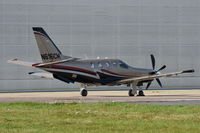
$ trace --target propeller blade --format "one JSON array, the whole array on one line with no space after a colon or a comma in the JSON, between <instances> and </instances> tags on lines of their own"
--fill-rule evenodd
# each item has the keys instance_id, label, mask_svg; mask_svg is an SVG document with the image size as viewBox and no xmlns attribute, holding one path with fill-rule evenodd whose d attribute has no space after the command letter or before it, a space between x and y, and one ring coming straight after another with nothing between
<instances>
[{"instance_id":1,"label":"propeller blade","mask_svg":"<svg viewBox=\"0 0 200 133\"><path fill-rule=\"evenodd\" d=\"M151 84L151 82L148 82L147 86L146 87L146 91L148 89Z\"/></svg>"},{"instance_id":2,"label":"propeller blade","mask_svg":"<svg viewBox=\"0 0 200 133\"><path fill-rule=\"evenodd\" d=\"M156 80L161 88L162 88L162 85L160 80L158 79L160 78L156 78Z\"/></svg>"},{"instance_id":3,"label":"propeller blade","mask_svg":"<svg viewBox=\"0 0 200 133\"><path fill-rule=\"evenodd\" d=\"M158 68L157 72L162 70L166 68L166 65L163 65L159 70Z\"/></svg>"},{"instance_id":4,"label":"propeller blade","mask_svg":"<svg viewBox=\"0 0 200 133\"><path fill-rule=\"evenodd\" d=\"M151 56L152 65L153 71L155 68L155 59L153 54L149 55Z\"/></svg>"}]
</instances>

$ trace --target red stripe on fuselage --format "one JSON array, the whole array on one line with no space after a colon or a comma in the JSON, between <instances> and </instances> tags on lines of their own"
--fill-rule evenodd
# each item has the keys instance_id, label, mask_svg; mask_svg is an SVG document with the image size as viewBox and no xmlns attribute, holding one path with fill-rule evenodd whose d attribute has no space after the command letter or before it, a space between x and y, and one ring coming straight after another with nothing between
<instances>
[{"instance_id":1,"label":"red stripe on fuselage","mask_svg":"<svg viewBox=\"0 0 200 133\"><path fill-rule=\"evenodd\" d=\"M36 64L32 64L32 66L36 66L42 63L34 63Z\"/></svg>"},{"instance_id":2,"label":"red stripe on fuselage","mask_svg":"<svg viewBox=\"0 0 200 133\"><path fill-rule=\"evenodd\" d=\"M76 71L88 73L96 76L97 73L93 71L89 70L76 67L68 66L54 65L52 65L52 68L61 69L71 70Z\"/></svg>"}]
</instances>

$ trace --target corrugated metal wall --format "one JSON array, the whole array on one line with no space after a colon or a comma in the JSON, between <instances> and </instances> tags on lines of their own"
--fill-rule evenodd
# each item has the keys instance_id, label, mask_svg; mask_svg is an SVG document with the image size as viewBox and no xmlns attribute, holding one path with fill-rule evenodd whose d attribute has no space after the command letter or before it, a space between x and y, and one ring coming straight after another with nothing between
<instances>
[{"instance_id":1,"label":"corrugated metal wall","mask_svg":"<svg viewBox=\"0 0 200 133\"><path fill-rule=\"evenodd\" d=\"M11 89L53 88L74 87L73 85L68 85L59 81L53 80L42 80L29 76L27 73L31 71L36 71L32 68L28 68L5 63L7 59L18 58L23 60L40 62L40 57L32 31L32 26L42 26L47 32L64 54L77 57L92 58L100 57L119 58L125 60L128 64L139 67L151 68L150 54L154 54L156 58L156 62L157 68L166 63L167 67L163 72L176 71L189 68L195 68L197 72L190 77L163 79L164 86L174 86L179 87L186 86L193 86L197 87L200 85L199 70L200 60L199 62L200 52L200 0L41 0L1 0L0 3L0 90Z\"/></svg>"}]
</instances>

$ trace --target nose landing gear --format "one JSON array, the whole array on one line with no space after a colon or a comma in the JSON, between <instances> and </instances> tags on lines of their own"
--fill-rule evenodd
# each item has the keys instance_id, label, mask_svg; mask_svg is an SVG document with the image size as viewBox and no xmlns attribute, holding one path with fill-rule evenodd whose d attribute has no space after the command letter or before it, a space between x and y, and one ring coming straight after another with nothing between
<instances>
[{"instance_id":1,"label":"nose landing gear","mask_svg":"<svg viewBox=\"0 0 200 133\"><path fill-rule=\"evenodd\" d=\"M128 95L131 96L136 96L136 95L138 96L144 96L145 96L141 86L137 86L137 85L138 84L134 83L131 85L131 89L128 91ZM138 91L138 95L137 95L137 88L138 88L139 92Z\"/></svg>"},{"instance_id":2,"label":"nose landing gear","mask_svg":"<svg viewBox=\"0 0 200 133\"><path fill-rule=\"evenodd\" d=\"M145 96L143 91L141 90L140 90L137 96Z\"/></svg>"}]
</instances>

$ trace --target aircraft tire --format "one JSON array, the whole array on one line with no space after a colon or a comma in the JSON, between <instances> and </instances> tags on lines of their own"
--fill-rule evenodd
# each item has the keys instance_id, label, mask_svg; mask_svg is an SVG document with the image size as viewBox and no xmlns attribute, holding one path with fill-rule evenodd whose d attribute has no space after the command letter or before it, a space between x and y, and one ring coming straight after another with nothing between
<instances>
[{"instance_id":1,"label":"aircraft tire","mask_svg":"<svg viewBox=\"0 0 200 133\"><path fill-rule=\"evenodd\" d=\"M130 96L134 96L133 91L131 88L128 92L129 97Z\"/></svg>"},{"instance_id":2,"label":"aircraft tire","mask_svg":"<svg viewBox=\"0 0 200 133\"><path fill-rule=\"evenodd\" d=\"M86 89L82 89L84 90L81 90L81 96L87 96L88 93Z\"/></svg>"},{"instance_id":3,"label":"aircraft tire","mask_svg":"<svg viewBox=\"0 0 200 133\"><path fill-rule=\"evenodd\" d=\"M143 91L139 91L138 97L139 96L145 96Z\"/></svg>"}]
</instances>

